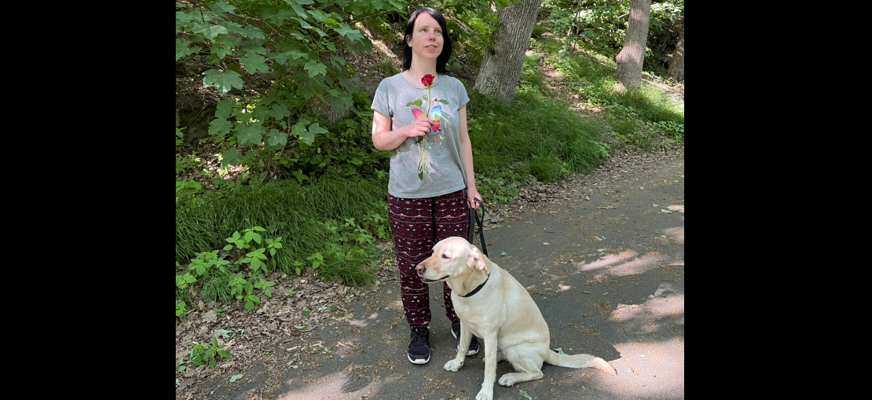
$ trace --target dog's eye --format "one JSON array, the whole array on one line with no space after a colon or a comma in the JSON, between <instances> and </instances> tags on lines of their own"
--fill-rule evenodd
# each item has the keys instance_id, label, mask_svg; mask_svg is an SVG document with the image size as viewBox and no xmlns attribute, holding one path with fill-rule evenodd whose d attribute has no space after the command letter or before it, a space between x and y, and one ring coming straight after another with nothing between
<instances>
[{"instance_id":1,"label":"dog's eye","mask_svg":"<svg viewBox=\"0 0 872 400\"><path fill-rule=\"evenodd\" d=\"M450 257L445 254L442 254L442 258L445 259L450 259Z\"/></svg>"}]
</instances>

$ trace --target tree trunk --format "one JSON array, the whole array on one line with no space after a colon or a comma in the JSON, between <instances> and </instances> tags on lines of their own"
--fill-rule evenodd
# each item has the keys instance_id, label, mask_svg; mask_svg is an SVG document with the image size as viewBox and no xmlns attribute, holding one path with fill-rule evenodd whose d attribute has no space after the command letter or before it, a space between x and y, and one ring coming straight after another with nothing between
<instances>
[{"instance_id":1,"label":"tree trunk","mask_svg":"<svg viewBox=\"0 0 872 400\"><path fill-rule=\"evenodd\" d=\"M475 83L474 91L490 95L506 100L512 100L518 83L526 51L529 46L531 35L542 0L521 0L506 7L501 7L497 12L499 26L492 36L485 52L478 76Z\"/></svg>"},{"instance_id":2,"label":"tree trunk","mask_svg":"<svg viewBox=\"0 0 872 400\"><path fill-rule=\"evenodd\" d=\"M673 53L667 73L667 76L679 82L684 80L684 22L682 21L677 45Z\"/></svg>"},{"instance_id":3,"label":"tree trunk","mask_svg":"<svg viewBox=\"0 0 872 400\"><path fill-rule=\"evenodd\" d=\"M640 84L649 25L650 21L651 5L651 0L631 0L629 19L628 26L623 48L616 58L617 64L616 79L620 85L627 90L635 90Z\"/></svg>"}]
</instances>

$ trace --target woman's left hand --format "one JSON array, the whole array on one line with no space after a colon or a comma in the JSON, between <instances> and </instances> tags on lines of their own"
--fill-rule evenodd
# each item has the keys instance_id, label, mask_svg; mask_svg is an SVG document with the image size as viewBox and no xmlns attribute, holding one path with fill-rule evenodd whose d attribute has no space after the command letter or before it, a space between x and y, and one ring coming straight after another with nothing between
<instances>
[{"instance_id":1,"label":"woman's left hand","mask_svg":"<svg viewBox=\"0 0 872 400\"><path fill-rule=\"evenodd\" d=\"M475 199L479 199L478 200L483 202L482 198L481 197L476 188L472 188L467 191L468 197L468 202L470 207L474 209L478 209L479 207L478 203L475 202Z\"/></svg>"}]
</instances>

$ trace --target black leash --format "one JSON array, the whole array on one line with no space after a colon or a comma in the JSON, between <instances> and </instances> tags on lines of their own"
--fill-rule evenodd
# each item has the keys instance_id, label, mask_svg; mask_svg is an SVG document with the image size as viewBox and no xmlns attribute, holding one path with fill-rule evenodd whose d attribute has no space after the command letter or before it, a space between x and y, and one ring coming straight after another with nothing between
<instances>
[{"instance_id":1,"label":"black leash","mask_svg":"<svg viewBox=\"0 0 872 400\"><path fill-rule=\"evenodd\" d=\"M478 224L479 228L479 233L482 251L487 256L489 256L487 251L485 239L483 235L483 224L485 213L485 209L483 203L479 200L475 198L475 202L478 203L481 210L481 219L477 218L476 209L472 208L469 209L470 220L469 223L468 240L470 244L474 244L475 232L475 225ZM489 273L487 279L472 291L460 297L470 297L480 291L487 282L489 278Z\"/></svg>"},{"instance_id":2,"label":"black leash","mask_svg":"<svg viewBox=\"0 0 872 400\"><path fill-rule=\"evenodd\" d=\"M469 209L470 220L469 223L468 240L470 244L474 244L475 232L475 226L477 222L479 229L479 233L482 251L487 256L489 256L486 245L485 239L483 235L483 225L485 212L484 204L480 200L476 199L474 201L478 204L481 210L481 217L479 220L477 217L476 209L472 208Z\"/></svg>"}]
</instances>

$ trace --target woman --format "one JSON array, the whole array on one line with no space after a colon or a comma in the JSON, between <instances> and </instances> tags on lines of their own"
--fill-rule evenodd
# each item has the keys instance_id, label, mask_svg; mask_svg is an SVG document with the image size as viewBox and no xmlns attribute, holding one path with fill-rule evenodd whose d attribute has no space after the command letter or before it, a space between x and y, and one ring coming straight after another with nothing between
<instances>
[{"instance_id":1,"label":"woman","mask_svg":"<svg viewBox=\"0 0 872 400\"><path fill-rule=\"evenodd\" d=\"M466 103L470 100L460 80L445 75L445 66L452 53L452 45L447 33L445 19L439 11L426 7L414 11L407 22L403 55L403 72L383 80L377 88L372 106L374 111L372 137L375 148L392 152L390 164L389 195L389 216L401 279L401 293L405 316L412 330L407 357L415 365L429 362L429 324L431 320L428 286L416 274L415 267L432 253L432 246L440 240L452 236L466 237L469 223L468 207L478 208L475 199L481 200L474 181L472 150L467 130ZM459 320L453 310L450 288L443 282L443 296L446 314L452 324L452 333L456 339L459 335ZM474 337L468 355L479 353L479 345Z\"/></svg>"}]
</instances>

